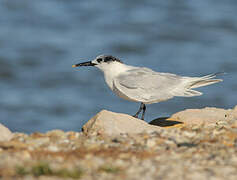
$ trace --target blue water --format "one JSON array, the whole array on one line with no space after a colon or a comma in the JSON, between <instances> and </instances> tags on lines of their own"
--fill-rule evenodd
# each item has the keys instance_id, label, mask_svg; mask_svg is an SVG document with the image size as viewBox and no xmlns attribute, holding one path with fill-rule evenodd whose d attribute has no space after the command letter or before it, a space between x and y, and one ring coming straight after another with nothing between
<instances>
[{"instance_id":1,"label":"blue water","mask_svg":"<svg viewBox=\"0 0 237 180\"><path fill-rule=\"evenodd\" d=\"M225 82L198 89L205 94L199 97L187 98L176 98L156 104L148 105L145 120L150 121L158 117L169 116L176 112L189 108L200 108L208 106L213 106L223 108L233 108L237 103L237 0L204 0L174 1L168 0L134 1L107 1L47 0L33 1L25 0L17 1L1 0L0 5L0 122L8 127L13 131L30 133L36 131L45 132L53 129L72 130L79 131L84 123L99 111L103 109L130 114L134 114L139 107L138 103L130 102L120 99L113 94L105 84L101 73L95 68L87 68L75 69L71 68L72 64L93 59L100 54L111 54L119 58L128 64L138 66L145 66L161 72L169 72L189 76L197 76L215 72L224 71L228 73L222 77Z\"/></svg>"}]
</instances>

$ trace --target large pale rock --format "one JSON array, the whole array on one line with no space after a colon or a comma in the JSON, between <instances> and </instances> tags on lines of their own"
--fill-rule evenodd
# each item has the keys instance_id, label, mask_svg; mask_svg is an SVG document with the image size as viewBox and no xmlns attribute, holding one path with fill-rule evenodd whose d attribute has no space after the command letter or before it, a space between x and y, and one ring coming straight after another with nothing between
<instances>
[{"instance_id":1,"label":"large pale rock","mask_svg":"<svg viewBox=\"0 0 237 180\"><path fill-rule=\"evenodd\" d=\"M84 125L82 129L83 131L86 135L91 134L112 135L119 135L125 133L131 134L135 134L145 132L159 131L161 128L157 126L150 125L144 121L133 117L129 115L125 114L111 112L106 110L103 110L93 117Z\"/></svg>"},{"instance_id":2,"label":"large pale rock","mask_svg":"<svg viewBox=\"0 0 237 180\"><path fill-rule=\"evenodd\" d=\"M209 107L201 109L188 109L174 114L170 117L163 117L152 120L149 124L142 120L138 119L126 114L116 113L104 110L99 113L88 121L83 127L84 134L91 134L118 135L124 133L133 134L145 132L159 131L163 127L180 127L192 125L204 125L211 126L215 125L228 123L234 127L237 127L237 106L233 109L227 109L213 108Z\"/></svg>"},{"instance_id":3,"label":"large pale rock","mask_svg":"<svg viewBox=\"0 0 237 180\"><path fill-rule=\"evenodd\" d=\"M0 125L0 141L9 141L12 137L13 135L10 130L1 124Z\"/></svg>"},{"instance_id":4,"label":"large pale rock","mask_svg":"<svg viewBox=\"0 0 237 180\"><path fill-rule=\"evenodd\" d=\"M168 119L170 120L174 120L176 121L183 122L183 125L206 124L215 124L221 121L230 121L237 120L237 108L236 106L233 110L231 109L226 110L226 109L215 108L207 107L208 108L200 109L188 109L174 114Z\"/></svg>"}]
</instances>

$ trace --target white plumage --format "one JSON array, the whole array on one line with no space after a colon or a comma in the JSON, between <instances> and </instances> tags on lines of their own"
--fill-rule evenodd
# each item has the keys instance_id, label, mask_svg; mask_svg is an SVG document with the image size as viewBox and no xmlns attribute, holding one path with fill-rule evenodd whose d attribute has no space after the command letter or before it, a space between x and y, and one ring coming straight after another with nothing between
<instances>
[{"instance_id":1,"label":"white plumage","mask_svg":"<svg viewBox=\"0 0 237 180\"><path fill-rule=\"evenodd\" d=\"M206 76L200 77L189 77L181 76L169 73L164 73L156 72L148 68L131 66L123 64L120 60L112 56L100 55L95 60L87 62L74 65L74 67L79 66L94 66L100 69L104 73L104 77L107 84L113 92L122 98L130 101L141 102L140 110L133 116L137 117L139 113L143 110L142 119L144 119L144 115L146 107L145 104L149 104L156 103L170 99L176 96L190 97L202 95L202 93L192 89L216 83L222 81L222 79L213 79L218 74L211 74Z\"/></svg>"}]
</instances>

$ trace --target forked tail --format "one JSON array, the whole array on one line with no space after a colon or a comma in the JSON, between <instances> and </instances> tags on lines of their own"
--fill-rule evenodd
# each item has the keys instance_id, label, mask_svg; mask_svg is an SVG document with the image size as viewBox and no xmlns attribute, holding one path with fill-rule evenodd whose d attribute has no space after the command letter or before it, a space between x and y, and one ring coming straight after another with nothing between
<instances>
[{"instance_id":1,"label":"forked tail","mask_svg":"<svg viewBox=\"0 0 237 180\"><path fill-rule=\"evenodd\" d=\"M194 78L189 77L185 77L185 82L186 84L185 89L182 95L181 96L191 97L192 96L198 96L202 95L202 93L198 91L192 89L197 88L209 85L223 81L222 79L214 79L217 75L224 74L223 72L219 72L217 73L211 74L201 77L192 77Z\"/></svg>"}]
</instances>

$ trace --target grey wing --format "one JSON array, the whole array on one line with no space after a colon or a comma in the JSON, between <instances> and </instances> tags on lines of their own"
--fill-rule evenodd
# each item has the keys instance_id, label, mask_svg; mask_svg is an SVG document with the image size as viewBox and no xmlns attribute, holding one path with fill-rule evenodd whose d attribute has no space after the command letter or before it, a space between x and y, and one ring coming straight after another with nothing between
<instances>
[{"instance_id":1,"label":"grey wing","mask_svg":"<svg viewBox=\"0 0 237 180\"><path fill-rule=\"evenodd\" d=\"M169 99L173 97L173 91L178 85L182 81L182 77L173 74L165 73L161 73L155 72L150 69L146 68L138 68L136 69L130 70L114 79L114 89L117 94L122 97L129 100L129 99L135 101L147 103L147 104L152 103L163 101Z\"/></svg>"}]
</instances>

